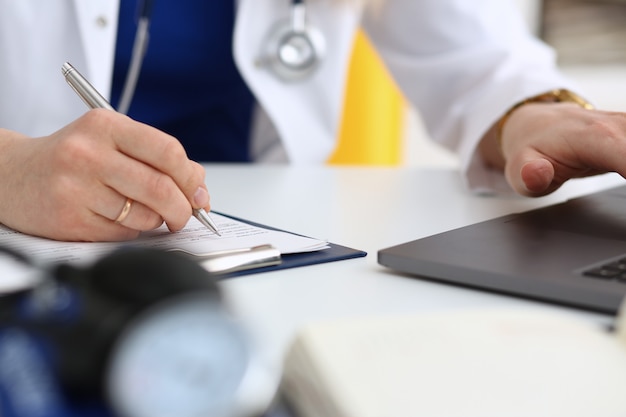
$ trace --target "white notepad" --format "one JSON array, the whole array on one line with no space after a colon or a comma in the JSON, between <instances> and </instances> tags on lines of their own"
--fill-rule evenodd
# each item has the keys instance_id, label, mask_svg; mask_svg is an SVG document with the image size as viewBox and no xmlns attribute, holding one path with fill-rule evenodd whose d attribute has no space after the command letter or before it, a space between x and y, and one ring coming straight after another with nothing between
<instances>
[{"instance_id":1,"label":"white notepad","mask_svg":"<svg viewBox=\"0 0 626 417\"><path fill-rule=\"evenodd\" d=\"M618 332L621 338L589 323L554 313L498 309L493 310L339 320L313 324L300 331L287 353L281 389L300 417L485 417L626 416L626 328Z\"/></svg>"}]
</instances>

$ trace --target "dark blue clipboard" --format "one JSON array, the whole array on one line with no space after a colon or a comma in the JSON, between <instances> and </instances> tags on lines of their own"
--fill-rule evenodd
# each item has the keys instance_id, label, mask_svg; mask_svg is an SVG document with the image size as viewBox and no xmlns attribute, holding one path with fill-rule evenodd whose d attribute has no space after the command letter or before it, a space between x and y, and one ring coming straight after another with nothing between
<instances>
[{"instance_id":1,"label":"dark blue clipboard","mask_svg":"<svg viewBox=\"0 0 626 417\"><path fill-rule=\"evenodd\" d=\"M291 254L285 254L281 255L282 260L281 264L256 268L216 275L219 280L224 279L272 271L306 266L363 257L367 256L367 252L335 244L328 242L329 248L317 251ZM247 220L220 212L214 211L223 216L258 227L287 233L296 234L287 231Z\"/></svg>"}]
</instances>

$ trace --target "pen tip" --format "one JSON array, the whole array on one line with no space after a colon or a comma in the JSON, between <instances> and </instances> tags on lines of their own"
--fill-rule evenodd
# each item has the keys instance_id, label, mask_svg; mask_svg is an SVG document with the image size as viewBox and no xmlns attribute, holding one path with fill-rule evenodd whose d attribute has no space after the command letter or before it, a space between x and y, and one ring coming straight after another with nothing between
<instances>
[{"instance_id":1,"label":"pen tip","mask_svg":"<svg viewBox=\"0 0 626 417\"><path fill-rule=\"evenodd\" d=\"M208 214L205 210L200 208L201 209L194 209L193 211L194 215L201 223L218 236L222 236L216 226L211 219Z\"/></svg>"},{"instance_id":2,"label":"pen tip","mask_svg":"<svg viewBox=\"0 0 626 417\"><path fill-rule=\"evenodd\" d=\"M66 75L73 69L72 65L68 62L65 62L62 66L61 70L63 75L65 76Z\"/></svg>"}]
</instances>

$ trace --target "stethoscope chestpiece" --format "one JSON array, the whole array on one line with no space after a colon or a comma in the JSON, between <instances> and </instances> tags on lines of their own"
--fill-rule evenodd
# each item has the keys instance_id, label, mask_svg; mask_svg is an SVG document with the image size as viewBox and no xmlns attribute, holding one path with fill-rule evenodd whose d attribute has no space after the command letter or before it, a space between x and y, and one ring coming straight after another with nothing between
<instances>
[{"instance_id":1,"label":"stethoscope chestpiece","mask_svg":"<svg viewBox=\"0 0 626 417\"><path fill-rule=\"evenodd\" d=\"M283 19L277 22L271 29L263 43L259 65L267 68L282 81L289 82L301 81L311 76L318 67L325 53L325 41L321 32L307 22L306 13L306 7L303 2L294 1L290 18Z\"/></svg>"}]
</instances>

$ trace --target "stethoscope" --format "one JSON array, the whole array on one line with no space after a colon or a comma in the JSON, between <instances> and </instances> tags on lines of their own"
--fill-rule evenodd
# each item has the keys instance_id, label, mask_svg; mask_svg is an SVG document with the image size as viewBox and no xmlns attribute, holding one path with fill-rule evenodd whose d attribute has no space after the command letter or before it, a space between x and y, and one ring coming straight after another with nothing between
<instances>
[{"instance_id":1,"label":"stethoscope","mask_svg":"<svg viewBox=\"0 0 626 417\"><path fill-rule=\"evenodd\" d=\"M301 81L311 76L318 67L325 52L325 40L320 30L310 24L307 19L307 11L304 0L292 0L290 17L279 21L273 26L264 40L262 50L257 64L267 68L280 79L288 82Z\"/></svg>"},{"instance_id":2,"label":"stethoscope","mask_svg":"<svg viewBox=\"0 0 626 417\"><path fill-rule=\"evenodd\" d=\"M266 68L275 76L283 82L295 82L302 81L310 77L318 67L325 53L325 40L322 32L308 22L306 6L304 0L291 0L290 16L275 23L270 30L264 40L259 56L256 61L257 66ZM149 41L149 28L154 0L139 0L138 20L130 63L120 99L117 111L126 115L130 106Z\"/></svg>"}]
</instances>

